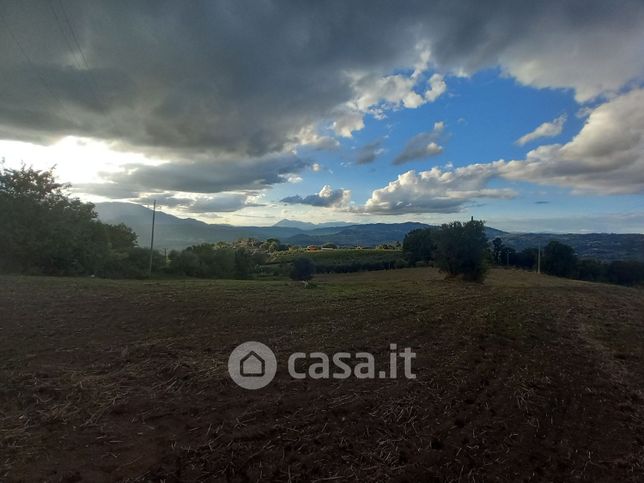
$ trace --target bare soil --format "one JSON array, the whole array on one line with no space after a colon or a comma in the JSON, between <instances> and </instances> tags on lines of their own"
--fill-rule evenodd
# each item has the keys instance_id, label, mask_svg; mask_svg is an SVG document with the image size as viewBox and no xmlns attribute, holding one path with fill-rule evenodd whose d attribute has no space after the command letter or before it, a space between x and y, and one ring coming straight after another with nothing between
<instances>
[{"instance_id":1,"label":"bare soil","mask_svg":"<svg viewBox=\"0 0 644 483\"><path fill-rule=\"evenodd\" d=\"M121 282L87 279L0 277L0 481L389 481L644 481L644 294L642 290L564 280L524 272L495 270L483 285L445 279L430 268L319 277L312 289L293 282L239 281L167 281ZM293 380L286 371L287 356L294 351L367 351L386 362L390 343L416 350L415 380ZM246 340L263 341L278 354L278 374L265 389L250 392L235 385L226 373L229 351Z\"/></svg>"}]
</instances>

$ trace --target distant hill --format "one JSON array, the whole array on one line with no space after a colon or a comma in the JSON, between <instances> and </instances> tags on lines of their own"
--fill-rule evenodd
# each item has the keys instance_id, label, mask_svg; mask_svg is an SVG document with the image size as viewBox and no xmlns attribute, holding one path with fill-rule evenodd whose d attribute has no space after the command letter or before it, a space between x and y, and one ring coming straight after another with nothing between
<instances>
[{"instance_id":1,"label":"distant hill","mask_svg":"<svg viewBox=\"0 0 644 483\"><path fill-rule=\"evenodd\" d=\"M291 237L286 241L291 244L300 245L320 245L326 243L334 243L338 245L363 246L374 246L379 244L401 242L407 233L415 229L429 228L431 225L415 222L405 222L403 223L385 223L350 225L343 227L332 227L315 229ZM490 238L506 234L505 232L486 226L486 235Z\"/></svg>"},{"instance_id":2,"label":"distant hill","mask_svg":"<svg viewBox=\"0 0 644 483\"><path fill-rule=\"evenodd\" d=\"M280 227L297 228L303 230L310 230L318 228L338 227L343 226L348 226L352 223L342 222L328 222L316 224L315 223L298 221L296 220L283 219L273 225L275 227Z\"/></svg>"},{"instance_id":3,"label":"distant hill","mask_svg":"<svg viewBox=\"0 0 644 483\"><path fill-rule=\"evenodd\" d=\"M234 241L240 238L255 238L259 239L276 238L284 243L303 246L333 243L342 246L373 246L384 243L393 243L403 240L405 234L414 229L425 228L431 225L413 222L397 223L352 224L343 223L333 226L326 223L317 225L312 223L283 220L270 227L236 226L225 224L209 224L193 219L185 219L157 211L155 238L155 246L161 249L181 249L194 244L222 241ZM499 236L507 245L519 250L530 247L544 246L551 240L557 240L572 246L579 256L604 260L633 259L644 260L644 234L557 234L535 233L509 233L490 227L485 228L489 240ZM124 223L132 228L139 236L139 245L144 246L149 244L152 211L138 204L113 202L96 204L96 210L101 220L108 223Z\"/></svg>"},{"instance_id":4,"label":"distant hill","mask_svg":"<svg viewBox=\"0 0 644 483\"><path fill-rule=\"evenodd\" d=\"M303 245L320 244L330 242L342 245L356 245L367 246L402 241L406 233L414 229L429 226L421 223L373 224L353 225L345 223L339 226L330 226L326 223L317 225L311 223L310 229L306 230L297 227L273 225L268 227L236 226L225 224L209 224L193 219L184 219L157 211L155 235L155 245L160 248L177 249L200 243L213 243L219 241L230 241L250 237L259 239L276 238L287 244ZM132 228L139 237L139 244L143 246L149 245L152 214L151 210L138 204L128 203L113 202L96 204L96 210L101 220L108 223L124 223Z\"/></svg>"},{"instance_id":5,"label":"distant hill","mask_svg":"<svg viewBox=\"0 0 644 483\"><path fill-rule=\"evenodd\" d=\"M284 227L242 227L225 224L208 224L201 221L188 218L184 219L158 211L156 216L155 245L161 249L181 249L191 245L221 241L234 241L238 239L251 237L260 239L275 238L282 240L303 232L299 229ZM129 203L112 202L110 203L96 203L96 210L101 220L108 223L124 223L129 226L137 233L139 244L145 246L149 244L151 227L152 210L137 204Z\"/></svg>"},{"instance_id":6,"label":"distant hill","mask_svg":"<svg viewBox=\"0 0 644 483\"><path fill-rule=\"evenodd\" d=\"M383 224L385 223L353 225L342 227L332 227L315 229L302 234L295 235L286 240L287 243L298 245L320 245L326 243L334 243L338 245L357 246L372 246L384 243L394 243L397 241L402 241L405 235L410 231L415 229L429 227L425 224L412 222L401 223Z\"/></svg>"},{"instance_id":7,"label":"distant hill","mask_svg":"<svg viewBox=\"0 0 644 483\"><path fill-rule=\"evenodd\" d=\"M614 234L602 233L580 234L514 233L506 233L499 236L505 244L519 251L527 248L540 246L543 248L550 240L555 240L573 247L578 256L586 258L594 258L606 261L634 259L644 261L644 234Z\"/></svg>"}]
</instances>

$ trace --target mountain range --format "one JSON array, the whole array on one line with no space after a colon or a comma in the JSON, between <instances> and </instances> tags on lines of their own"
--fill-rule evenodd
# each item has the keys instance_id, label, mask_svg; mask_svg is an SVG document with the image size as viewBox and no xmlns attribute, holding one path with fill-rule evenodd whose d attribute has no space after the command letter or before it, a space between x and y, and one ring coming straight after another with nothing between
<instances>
[{"instance_id":1,"label":"mountain range","mask_svg":"<svg viewBox=\"0 0 644 483\"><path fill-rule=\"evenodd\" d=\"M283 219L273 225L275 227L298 228L305 231L320 228L341 227L353 225L352 223L344 222L329 222L314 224L316 223L298 221L296 220Z\"/></svg>"},{"instance_id":2,"label":"mountain range","mask_svg":"<svg viewBox=\"0 0 644 483\"><path fill-rule=\"evenodd\" d=\"M337 222L316 224L285 219L272 226L235 226L227 224L210 224L190 218L180 218L157 210L155 229L155 246L159 249L182 249L191 245L221 241L231 242L243 238L253 238L260 239L277 238L283 243L302 246L334 243L340 246L371 246L399 241L411 230L431 226L416 222L356 224ZM633 259L644 260L644 234L611 234L603 233L581 234L511 233L486 226L486 233L489 239L499 237L507 245L519 250L530 247L544 246L551 240L557 240L572 246L579 256L604 260ZM96 210L101 221L108 223L124 223L136 231L140 246L148 246L150 241L152 210L135 203L110 202L96 204Z\"/></svg>"}]
</instances>

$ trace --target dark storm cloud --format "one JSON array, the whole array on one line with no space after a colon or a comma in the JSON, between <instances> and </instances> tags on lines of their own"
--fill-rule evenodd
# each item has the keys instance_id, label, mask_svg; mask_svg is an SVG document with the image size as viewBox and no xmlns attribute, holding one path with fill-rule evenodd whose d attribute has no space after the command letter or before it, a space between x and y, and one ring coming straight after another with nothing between
<instances>
[{"instance_id":1,"label":"dark storm cloud","mask_svg":"<svg viewBox=\"0 0 644 483\"><path fill-rule=\"evenodd\" d=\"M231 212L239 210L248 207L260 207L266 205L250 201L251 196L246 193L222 193L217 195L198 199L188 208L190 212L198 213Z\"/></svg>"},{"instance_id":2,"label":"dark storm cloud","mask_svg":"<svg viewBox=\"0 0 644 483\"><path fill-rule=\"evenodd\" d=\"M474 69L506 60L510 68L519 54L526 54L526 62L540 53L539 36L564 40L575 35L581 46L577 45L579 67L584 71L583 33L619 25L615 38L641 27L642 2L556 1L519 2L500 0L493 2L407 2L404 7L394 2L255 2L251 8L242 2L83 2L66 0L63 9L34 2L4 3L2 9L3 27L0 113L6 113L1 122L12 126L14 118L5 115L12 108L30 112L37 121L33 126L23 120L22 127L42 132L43 136L64 132L121 138L132 145L166 146L173 149L220 149L257 155L282 149L301 127L329 115L333 109L352 98L353 92L346 70L385 74L397 67L410 66L417 60L414 48L421 41L430 46L435 59L447 67ZM594 83L609 82L611 73L596 71ZM76 36L91 70L87 71L79 51L74 50ZM14 41L14 36L33 63L29 65ZM540 31L543 24L549 25L548 32ZM61 111L63 104L71 116ZM43 88L41 78L50 86Z\"/></svg>"},{"instance_id":3,"label":"dark storm cloud","mask_svg":"<svg viewBox=\"0 0 644 483\"><path fill-rule=\"evenodd\" d=\"M151 206L155 201L158 209L167 208L176 208L191 213L209 213L233 212L248 207L260 207L265 205L254 201L257 196L258 192L226 192L209 195L202 195L195 198L182 197L172 192L162 192L140 193L114 183L94 183L90 184L82 184L74 187L74 192L81 193L89 193L113 199L125 199L146 206Z\"/></svg>"},{"instance_id":4,"label":"dark storm cloud","mask_svg":"<svg viewBox=\"0 0 644 483\"><path fill-rule=\"evenodd\" d=\"M301 142L304 129L333 121L336 114L362 94L355 73L374 79L417 64L420 48L431 49L433 65L443 71L471 71L495 64L527 85L574 88L579 100L616 89L642 73L644 54L642 38L644 7L641 1L545 0L532 2L455 0L450 2L333 1L329 2L267 1L248 3L235 1L201 2L152 1L132 2L64 0L60 2L3 2L0 6L0 136L48 143L65 135L82 135L120 142L123 147L181 162L158 168L142 167L132 172L133 183L152 190L157 185L196 191L261 187L281 181L281 167L268 163L275 171L259 168L257 174L247 168L244 176L225 159L233 155L258 167L269 153L279 153ZM188 162L198 155L215 160L225 168L213 168L213 161L202 168Z\"/></svg>"},{"instance_id":5,"label":"dark storm cloud","mask_svg":"<svg viewBox=\"0 0 644 483\"><path fill-rule=\"evenodd\" d=\"M171 193L155 193L149 195L138 197L133 197L136 202L143 205L152 205L156 201L157 207L167 207L172 208L184 206L190 206L194 199L178 197Z\"/></svg>"},{"instance_id":6,"label":"dark storm cloud","mask_svg":"<svg viewBox=\"0 0 644 483\"><path fill-rule=\"evenodd\" d=\"M91 194L113 199L123 199L138 198L140 194L140 189L129 186L111 182L106 182L104 183L77 183L72 186L72 191L75 193Z\"/></svg>"},{"instance_id":7,"label":"dark storm cloud","mask_svg":"<svg viewBox=\"0 0 644 483\"><path fill-rule=\"evenodd\" d=\"M104 174L105 178L111 181L115 186L128 187L134 191L152 190L203 193L214 193L238 190L260 190L275 184L286 182L289 175L300 171L310 164L296 156L267 156L263 158L221 159L214 161L191 161L166 163L159 165L129 165L122 172Z\"/></svg>"}]
</instances>

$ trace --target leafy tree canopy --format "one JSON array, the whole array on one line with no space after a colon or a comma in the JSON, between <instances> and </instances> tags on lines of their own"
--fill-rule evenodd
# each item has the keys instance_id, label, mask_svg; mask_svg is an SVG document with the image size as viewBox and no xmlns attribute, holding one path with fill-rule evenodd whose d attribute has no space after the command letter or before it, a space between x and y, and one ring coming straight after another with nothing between
<instances>
[{"instance_id":1,"label":"leafy tree canopy","mask_svg":"<svg viewBox=\"0 0 644 483\"><path fill-rule=\"evenodd\" d=\"M472 220L465 223L456 221L448 224L444 224L432 234L436 244L435 259L439 268L451 276L461 275L465 280L480 281L484 279L487 269L485 258L488 248L488 243L485 233L484 221Z\"/></svg>"},{"instance_id":2,"label":"leafy tree canopy","mask_svg":"<svg viewBox=\"0 0 644 483\"><path fill-rule=\"evenodd\" d=\"M112 255L112 251L124 251L136 247L136 235L125 225L111 226L99 222L93 205L70 197L66 192L69 186L57 182L52 170L43 171L24 166L19 169L0 168L0 266L0 270L12 272L57 275L69 275L92 274L100 272Z\"/></svg>"},{"instance_id":3,"label":"leafy tree canopy","mask_svg":"<svg viewBox=\"0 0 644 483\"><path fill-rule=\"evenodd\" d=\"M548 243L544 249L543 254L542 268L544 272L553 275L563 277L571 277L575 275L577 266L577 258L572 247L554 240Z\"/></svg>"}]
</instances>

